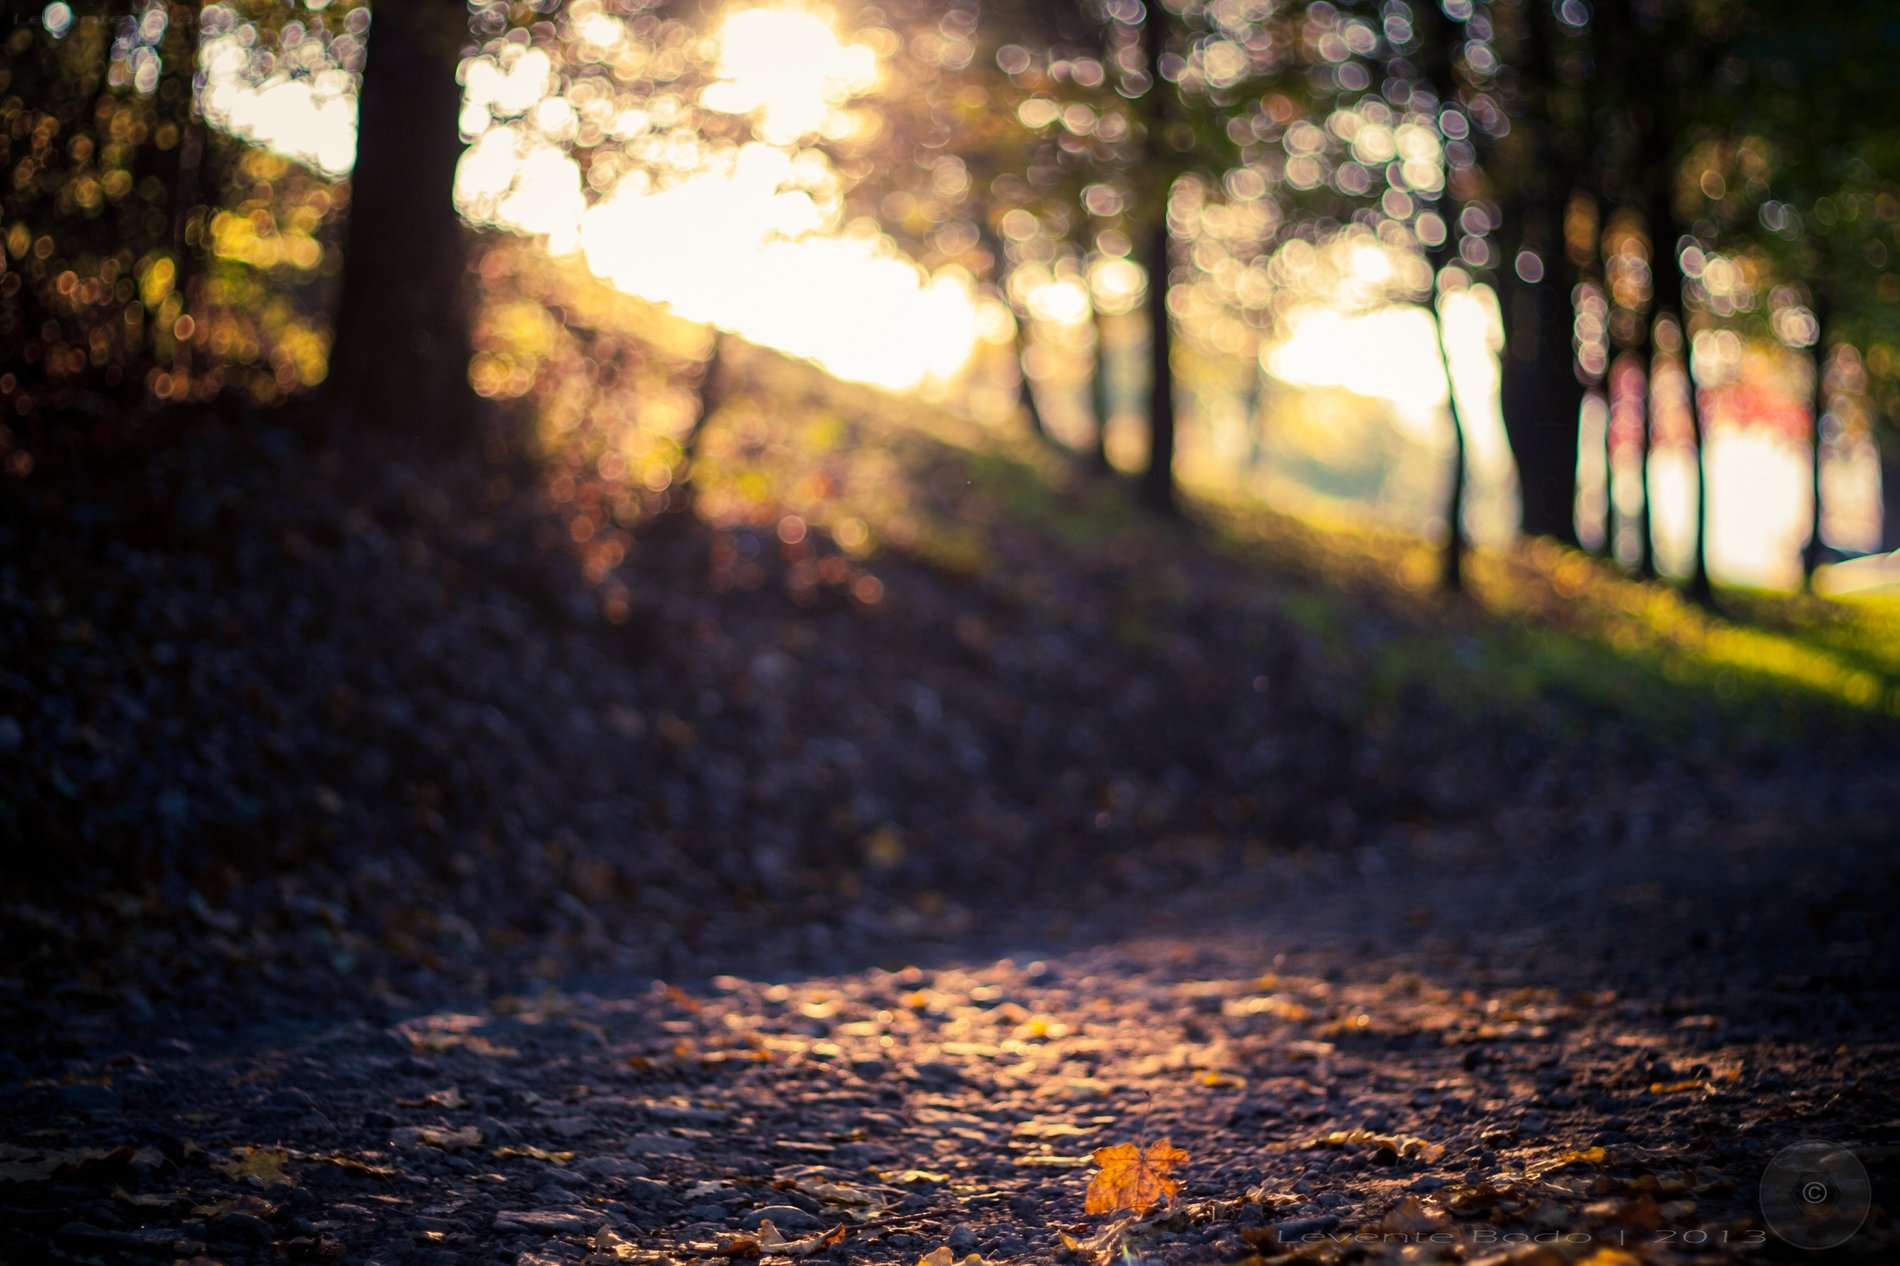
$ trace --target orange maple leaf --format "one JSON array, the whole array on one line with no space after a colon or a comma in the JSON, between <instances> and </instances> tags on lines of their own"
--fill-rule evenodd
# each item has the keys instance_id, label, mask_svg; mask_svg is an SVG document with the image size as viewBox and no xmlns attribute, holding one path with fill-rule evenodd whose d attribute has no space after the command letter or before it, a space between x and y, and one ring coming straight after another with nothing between
<instances>
[{"instance_id":1,"label":"orange maple leaf","mask_svg":"<svg viewBox=\"0 0 1900 1266\"><path fill-rule=\"evenodd\" d=\"M1134 1144L1122 1144L1095 1150L1092 1158L1100 1168L1091 1181L1086 1194L1085 1211L1088 1215L1126 1210L1139 1215L1165 1200L1171 1200L1181 1189L1180 1181L1169 1176L1173 1168L1190 1160L1187 1152L1174 1146L1165 1138L1147 1146L1145 1151Z\"/></svg>"}]
</instances>

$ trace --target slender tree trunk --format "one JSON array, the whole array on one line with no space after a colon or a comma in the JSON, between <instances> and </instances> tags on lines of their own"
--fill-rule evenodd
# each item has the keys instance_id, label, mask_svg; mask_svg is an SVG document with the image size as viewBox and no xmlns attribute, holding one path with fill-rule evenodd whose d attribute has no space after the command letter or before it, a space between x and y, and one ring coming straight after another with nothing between
<instances>
[{"instance_id":1,"label":"slender tree trunk","mask_svg":"<svg viewBox=\"0 0 1900 1266\"><path fill-rule=\"evenodd\" d=\"M1250 474L1258 472L1264 461L1265 422L1262 415L1269 394L1265 370L1260 359L1261 349L1257 344L1254 349L1250 380L1245 399L1245 413L1248 441L1248 470Z\"/></svg>"},{"instance_id":2,"label":"slender tree trunk","mask_svg":"<svg viewBox=\"0 0 1900 1266\"><path fill-rule=\"evenodd\" d=\"M1815 289L1813 311L1818 325L1813 356L1813 382L1809 439L1811 491L1810 533L1802 552L1803 586L1812 591L1815 573L1822 559L1824 548L1822 532L1824 504L1823 496L1824 444L1823 420L1828 410L1829 394L1827 385L1828 363L1828 340L1832 332L1832 313L1828 297L1817 282Z\"/></svg>"},{"instance_id":3,"label":"slender tree trunk","mask_svg":"<svg viewBox=\"0 0 1900 1266\"><path fill-rule=\"evenodd\" d=\"M1442 191L1428 200L1427 207L1444 221L1445 235L1425 252L1431 276L1426 302L1433 321L1434 341L1446 383L1448 415L1453 429L1452 468L1445 511L1447 538L1440 576L1441 587L1448 592L1461 592L1464 587L1464 558L1467 548L1463 524L1467 482L1467 438L1454 384L1441 307L1441 277L1454 258L1452 230L1458 219L1458 203L1452 192L1452 169L1447 160ZM1456 101L1451 32L1436 1L1429 0L1418 9L1420 35L1426 51L1424 73L1433 95L1443 107ZM1507 323L1507 350L1512 346Z\"/></svg>"},{"instance_id":4,"label":"slender tree trunk","mask_svg":"<svg viewBox=\"0 0 1900 1266\"><path fill-rule=\"evenodd\" d=\"M1045 443L1055 443L1039 405L1029 367L1030 359L1028 313L1014 313L1015 332L1013 341L1018 383L1018 399L1032 434Z\"/></svg>"},{"instance_id":5,"label":"slender tree trunk","mask_svg":"<svg viewBox=\"0 0 1900 1266\"><path fill-rule=\"evenodd\" d=\"M410 430L446 437L461 429L472 417L475 399L467 380L469 344L464 237L450 199L461 149L458 124L462 96L454 72L464 32L461 6L438 6L428 14L416 3L379 3L375 7L359 106L358 152L352 181L342 284L331 367L331 390L358 421L377 428Z\"/></svg>"},{"instance_id":6,"label":"slender tree trunk","mask_svg":"<svg viewBox=\"0 0 1900 1266\"><path fill-rule=\"evenodd\" d=\"M1167 304L1171 263L1170 236L1164 213L1159 223L1150 228L1144 261L1149 277L1147 303L1150 328L1151 391L1149 410L1149 455L1139 483L1140 498L1147 509L1167 516L1177 513L1173 475L1175 422L1171 327Z\"/></svg>"},{"instance_id":7,"label":"slender tree trunk","mask_svg":"<svg viewBox=\"0 0 1900 1266\"><path fill-rule=\"evenodd\" d=\"M1680 233L1669 183L1673 170L1665 160L1652 165L1649 221L1652 240L1652 269L1655 318L1672 320L1679 332L1685 403L1691 423L1695 452L1695 509L1691 571L1685 591L1694 600L1705 605L1712 601L1712 588L1707 568L1708 503L1706 458L1707 436L1693 369L1692 335L1687 323L1684 302L1684 277L1679 246ZM1656 404L1655 378L1652 372L1648 395L1652 420Z\"/></svg>"},{"instance_id":8,"label":"slender tree trunk","mask_svg":"<svg viewBox=\"0 0 1900 1266\"><path fill-rule=\"evenodd\" d=\"M1644 579L1654 579L1657 575L1654 550L1653 493L1651 478L1651 457L1655 432L1655 394L1651 387L1656 378L1656 355L1653 333L1654 304L1639 325L1633 348L1643 378L1638 398L1637 469L1640 493L1636 529L1638 547L1637 572Z\"/></svg>"},{"instance_id":9,"label":"slender tree trunk","mask_svg":"<svg viewBox=\"0 0 1900 1266\"><path fill-rule=\"evenodd\" d=\"M1168 13L1164 0L1151 0L1145 7L1141 31L1141 46L1148 79L1145 153L1149 168L1146 178L1156 184L1141 260L1148 276L1147 305L1150 333L1149 453L1138 486L1140 500L1150 511L1167 516L1178 514L1173 471L1176 430L1172 353L1173 339L1168 307L1172 258L1168 213L1172 166L1165 151L1168 123L1167 82L1161 70L1168 34Z\"/></svg>"},{"instance_id":10,"label":"slender tree trunk","mask_svg":"<svg viewBox=\"0 0 1900 1266\"><path fill-rule=\"evenodd\" d=\"M1878 445L1881 483L1882 522L1881 531L1881 552L1900 552L1900 440L1890 431L1887 436L1888 443Z\"/></svg>"},{"instance_id":11,"label":"slender tree trunk","mask_svg":"<svg viewBox=\"0 0 1900 1266\"><path fill-rule=\"evenodd\" d=\"M1461 592L1464 587L1464 561L1468 546L1463 524L1467 485L1467 444L1465 426L1452 376L1452 365L1445 335L1444 323L1440 302L1442 295L1435 294L1432 306L1435 342L1447 389L1447 410L1453 433L1452 469L1446 503L1447 538L1440 578L1441 587L1448 592ZM1434 291L1438 287L1434 274Z\"/></svg>"},{"instance_id":12,"label":"slender tree trunk","mask_svg":"<svg viewBox=\"0 0 1900 1266\"><path fill-rule=\"evenodd\" d=\"M1091 311L1094 340L1092 373L1090 381L1092 409L1095 423L1091 449L1088 455L1088 464L1096 473L1106 474L1112 471L1107 444L1107 433L1113 417L1114 399L1112 377L1112 359L1108 349L1106 324L1100 308L1092 306Z\"/></svg>"},{"instance_id":13,"label":"slender tree trunk","mask_svg":"<svg viewBox=\"0 0 1900 1266\"><path fill-rule=\"evenodd\" d=\"M701 370L698 385L698 413L682 446L682 461L685 469L682 481L690 483L692 469L711 419L723 404L725 384L722 380L726 335L716 328L711 331L711 345Z\"/></svg>"},{"instance_id":14,"label":"slender tree trunk","mask_svg":"<svg viewBox=\"0 0 1900 1266\"><path fill-rule=\"evenodd\" d=\"M987 208L982 208L976 220L979 239L993 260L993 281L999 297L1010 312L1013 321L1012 356L1017 374L1017 397L1032 434L1042 441L1053 443L1034 391L1032 379L1028 369L1028 314L1011 301L1007 285L1008 262L1004 244L990 225Z\"/></svg>"}]
</instances>

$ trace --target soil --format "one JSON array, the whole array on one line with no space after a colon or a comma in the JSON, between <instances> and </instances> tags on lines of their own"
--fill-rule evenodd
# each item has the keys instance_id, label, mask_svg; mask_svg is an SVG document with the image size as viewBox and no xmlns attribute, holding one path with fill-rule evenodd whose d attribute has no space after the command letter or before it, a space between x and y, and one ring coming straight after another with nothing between
<instances>
[{"instance_id":1,"label":"soil","mask_svg":"<svg viewBox=\"0 0 1900 1266\"><path fill-rule=\"evenodd\" d=\"M369 440L323 446L266 428L239 438L216 428L159 457L48 474L10 497L0 601L8 635L6 1033L0 1064L0 1261L650 1262L788 1257L910 1265L940 1249L993 1261L1655 1261L1804 1258L1846 1218L1763 1214L1763 1177L1787 1147L1831 1139L1859 1158L1873 1194L1841 1257L1891 1261L1900 1128L1894 769L1889 754L1844 743L1706 760L1443 714L1421 697L1369 716L1258 575L1174 536L1108 564L1025 535L1001 538L1012 565L975 578L897 554L866 564L740 526L653 533L628 560L631 612L611 613L548 540L546 512L478 462L432 464ZM1096 1148L1166 1139L1188 1153L1159 1208L1084 1216ZM1151 578L1158 636L1118 632L1132 574Z\"/></svg>"}]
</instances>

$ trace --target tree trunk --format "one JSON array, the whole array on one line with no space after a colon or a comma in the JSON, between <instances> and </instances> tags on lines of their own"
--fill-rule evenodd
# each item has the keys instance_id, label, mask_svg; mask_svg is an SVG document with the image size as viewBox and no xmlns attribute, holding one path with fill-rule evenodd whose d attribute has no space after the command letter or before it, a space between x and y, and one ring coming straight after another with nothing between
<instances>
[{"instance_id":1,"label":"tree trunk","mask_svg":"<svg viewBox=\"0 0 1900 1266\"><path fill-rule=\"evenodd\" d=\"M1500 374L1500 404L1506 433L1518 469L1522 509L1521 530L1527 534L1549 537L1570 545L1578 544L1575 516L1579 423L1586 388L1575 372L1572 339L1573 314L1568 290L1553 276L1565 267L1561 256L1546 246L1537 252L1551 272L1534 284L1518 278L1508 261L1500 272L1505 338Z\"/></svg>"},{"instance_id":2,"label":"tree trunk","mask_svg":"<svg viewBox=\"0 0 1900 1266\"><path fill-rule=\"evenodd\" d=\"M1679 332L1686 407L1690 418L1695 446L1695 515L1691 572L1686 591L1693 600L1707 605L1713 598L1707 566L1707 537L1708 507L1706 461L1707 437L1693 371L1692 339L1684 308L1684 283L1679 246L1680 232L1668 183L1673 171L1667 162L1657 160L1649 174L1650 186L1649 228L1652 238L1652 270L1655 319L1671 318ZM1654 419L1656 398L1654 373L1649 382L1649 419Z\"/></svg>"},{"instance_id":3,"label":"tree trunk","mask_svg":"<svg viewBox=\"0 0 1900 1266\"><path fill-rule=\"evenodd\" d=\"M1049 431L1035 393L1032 376L1029 370L1028 313L1014 313L1015 333L1013 343L1018 381L1018 398L1032 434L1045 443L1056 443Z\"/></svg>"},{"instance_id":4,"label":"tree trunk","mask_svg":"<svg viewBox=\"0 0 1900 1266\"><path fill-rule=\"evenodd\" d=\"M1468 548L1463 522L1467 485L1467 446L1465 426L1453 382L1451 361L1445 337L1443 317L1435 294L1432 305L1435 342L1447 387L1447 409L1453 432L1452 469L1446 504L1447 539L1440 579L1441 587L1448 592L1461 592L1464 587L1464 558Z\"/></svg>"},{"instance_id":5,"label":"tree trunk","mask_svg":"<svg viewBox=\"0 0 1900 1266\"><path fill-rule=\"evenodd\" d=\"M1174 385L1172 367L1172 335L1167 303L1171 262L1170 237L1164 211L1159 222L1150 228L1144 261L1149 277L1147 303L1150 326L1151 383L1149 409L1149 455L1139 483L1140 500L1149 510L1166 515L1177 513L1173 475L1175 437Z\"/></svg>"},{"instance_id":6,"label":"tree trunk","mask_svg":"<svg viewBox=\"0 0 1900 1266\"><path fill-rule=\"evenodd\" d=\"M1637 436L1637 468L1640 498L1637 516L1638 574L1645 579L1654 579L1657 575L1654 547L1654 523L1652 511L1651 457L1655 432L1655 394L1652 388L1656 375L1656 354L1654 334L1655 306L1652 298L1651 309L1638 324L1638 333L1632 347L1642 374L1642 384L1638 401L1639 417ZM1657 254L1652 245L1652 257Z\"/></svg>"},{"instance_id":7,"label":"tree trunk","mask_svg":"<svg viewBox=\"0 0 1900 1266\"><path fill-rule=\"evenodd\" d=\"M1817 325L1813 357L1813 381L1809 440L1811 488L1810 532L1802 553L1803 586L1812 591L1815 573L1823 557L1823 479L1824 445L1823 420L1828 410L1829 396L1827 385L1828 361L1828 339L1832 331L1831 309L1827 297L1817 282L1815 289L1813 310Z\"/></svg>"},{"instance_id":8,"label":"tree trunk","mask_svg":"<svg viewBox=\"0 0 1900 1266\"><path fill-rule=\"evenodd\" d=\"M1575 518L1580 418L1585 392L1573 352L1574 311L1572 297L1583 272L1568 251L1564 221L1567 204L1584 171L1576 127L1563 127L1558 117L1557 33L1548 5L1528 5L1525 58L1530 74L1523 124L1531 130L1539 160L1524 175L1514 209L1518 250L1532 252L1544 269L1538 281L1523 281L1509 257L1497 271L1506 346L1500 367L1500 403L1504 427L1519 472L1522 532L1578 546Z\"/></svg>"},{"instance_id":9,"label":"tree trunk","mask_svg":"<svg viewBox=\"0 0 1900 1266\"><path fill-rule=\"evenodd\" d=\"M444 6L424 17L420 4L385 2L375 5L359 107L359 139L351 190L343 276L330 374L333 396L362 424L447 437L469 422L476 401L466 379L469 351L465 242L451 196L461 149L458 124L462 96L454 71L463 34L461 6Z\"/></svg>"},{"instance_id":10,"label":"tree trunk","mask_svg":"<svg viewBox=\"0 0 1900 1266\"><path fill-rule=\"evenodd\" d=\"M1887 436L1887 443L1879 445L1882 515L1881 538L1881 552L1900 552L1900 441L1890 431Z\"/></svg>"},{"instance_id":11,"label":"tree trunk","mask_svg":"<svg viewBox=\"0 0 1900 1266\"><path fill-rule=\"evenodd\" d=\"M1147 307L1150 331L1149 453L1138 485L1139 499L1149 510L1169 517L1178 513L1173 472L1176 427L1172 359L1173 340L1168 307L1171 267L1171 243L1167 216L1172 180L1165 135L1169 124L1168 85L1161 68L1168 35L1168 11L1163 0L1150 0L1143 13L1141 47L1148 79L1145 154L1150 169L1145 177L1154 184L1150 221L1142 247L1142 262L1148 276Z\"/></svg>"},{"instance_id":12,"label":"tree trunk","mask_svg":"<svg viewBox=\"0 0 1900 1266\"><path fill-rule=\"evenodd\" d=\"M1091 307L1094 339L1093 365L1090 383L1091 401L1095 424L1092 447L1088 457L1088 464L1096 472L1106 474L1112 471L1107 445L1107 432L1113 417L1114 401L1111 375L1112 363L1108 350L1104 316L1098 307Z\"/></svg>"}]
</instances>

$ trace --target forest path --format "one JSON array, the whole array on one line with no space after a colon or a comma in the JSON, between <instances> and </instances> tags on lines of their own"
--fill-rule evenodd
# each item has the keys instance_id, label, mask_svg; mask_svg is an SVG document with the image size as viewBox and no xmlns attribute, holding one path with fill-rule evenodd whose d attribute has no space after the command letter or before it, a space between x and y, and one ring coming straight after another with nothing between
<instances>
[{"instance_id":1,"label":"forest path","mask_svg":"<svg viewBox=\"0 0 1900 1266\"><path fill-rule=\"evenodd\" d=\"M580 989L382 1024L264 1024L233 1039L136 1039L51 1068L12 1068L28 1084L5 1098L0 1188L5 1260L324 1259L358 1262L673 1260L776 1252L760 1222L818 1260L911 1264L940 1245L995 1262L1057 1261L1063 1240L1120 1224L1082 1214L1093 1148L1166 1137L1189 1153L1173 1210L1103 1239L1100 1250L1168 1264L1266 1258L1559 1261L1801 1257L1763 1229L1758 1193L1769 1157L1807 1139L1849 1143L1871 1173L1876 1210L1842 1252L1871 1261L1900 1245L1890 1211L1900 1119L1893 863L1872 816L1818 836L1767 824L1698 836L1690 826L1587 852L1438 834L1402 850L1280 856L1221 882L1074 913L1061 936L1004 920L914 968ZM835 1244L799 1243L844 1227Z\"/></svg>"}]
</instances>

